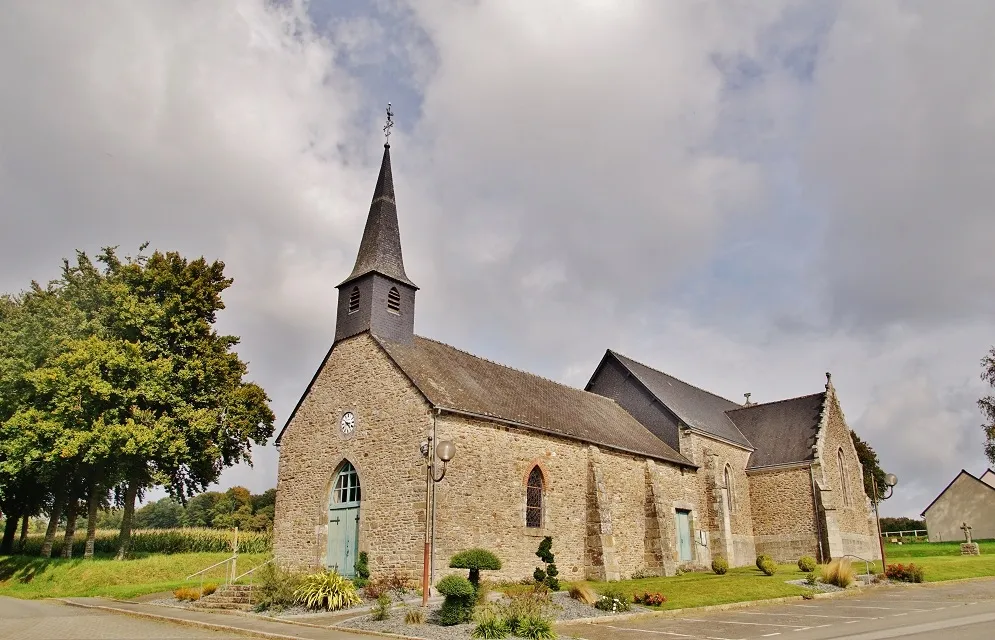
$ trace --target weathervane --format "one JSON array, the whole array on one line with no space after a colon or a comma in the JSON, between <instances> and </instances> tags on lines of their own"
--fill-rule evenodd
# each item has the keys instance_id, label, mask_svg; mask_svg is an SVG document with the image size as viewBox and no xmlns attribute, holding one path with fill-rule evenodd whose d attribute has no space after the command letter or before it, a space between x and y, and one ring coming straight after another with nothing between
<instances>
[{"instance_id":1,"label":"weathervane","mask_svg":"<svg viewBox=\"0 0 995 640\"><path fill-rule=\"evenodd\" d=\"M385 145L389 147L389 137L391 134L391 130L394 125L393 118L393 113L391 107L391 103L388 103L386 111L386 123L383 128L386 140Z\"/></svg>"}]
</instances>

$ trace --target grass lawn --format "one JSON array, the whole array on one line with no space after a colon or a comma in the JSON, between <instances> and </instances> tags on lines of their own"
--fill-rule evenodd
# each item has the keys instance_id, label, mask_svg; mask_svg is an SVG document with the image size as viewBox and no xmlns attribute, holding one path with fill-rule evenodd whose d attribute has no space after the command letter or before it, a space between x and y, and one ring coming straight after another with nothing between
<instances>
[{"instance_id":1,"label":"grass lawn","mask_svg":"<svg viewBox=\"0 0 995 640\"><path fill-rule=\"evenodd\" d=\"M704 606L802 595L811 591L798 586L786 584L786 580L802 579L805 575L794 565L780 565L774 576L766 576L753 566L730 569L726 575L717 575L713 573L688 573L681 576L648 578L607 583L601 582L590 582L596 592L608 587L617 588L631 597L635 593L661 593L667 597L667 602L656 608L663 610Z\"/></svg>"},{"instance_id":2,"label":"grass lawn","mask_svg":"<svg viewBox=\"0 0 995 640\"><path fill-rule=\"evenodd\" d=\"M178 554L140 554L133 559L118 562L111 556L99 556L91 560L75 559L46 559L28 556L0 556L0 595L25 598L110 596L120 598L128 598L146 594L172 590L186 584L184 577L225 559L230 553L182 553ZM241 554L238 559L238 572L242 573L268 559L271 554ZM226 573L224 567L218 567L205 575L205 582L220 582Z\"/></svg>"},{"instance_id":3,"label":"grass lawn","mask_svg":"<svg viewBox=\"0 0 995 640\"><path fill-rule=\"evenodd\" d=\"M995 576L995 541L984 541L979 543L982 556L961 556L959 542L898 544L886 543L885 550L888 564L911 563L922 566L925 570L924 577L927 582L934 582L957 579L990 576Z\"/></svg>"}]
</instances>

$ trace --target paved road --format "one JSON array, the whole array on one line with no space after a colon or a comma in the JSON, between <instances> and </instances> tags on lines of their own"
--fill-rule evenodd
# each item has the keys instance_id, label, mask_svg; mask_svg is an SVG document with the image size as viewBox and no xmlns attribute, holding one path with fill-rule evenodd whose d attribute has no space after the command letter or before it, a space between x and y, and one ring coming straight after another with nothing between
<instances>
[{"instance_id":1,"label":"paved road","mask_svg":"<svg viewBox=\"0 0 995 640\"><path fill-rule=\"evenodd\" d=\"M703 614L635 619L606 624L566 625L560 628L561 635L590 640L666 640L698 639L717 640L827 640L831 639L882 640L889 638L910 638L916 640L991 640L995 636L995 581L968 582L942 586L901 586L877 588L854 596L835 599L821 599Z\"/></svg>"},{"instance_id":2,"label":"paved road","mask_svg":"<svg viewBox=\"0 0 995 640\"><path fill-rule=\"evenodd\" d=\"M7 597L0 597L0 640L233 640L245 640L246 636L228 634L210 630L140 619L128 616L73 607L50 601L21 600Z\"/></svg>"}]
</instances>

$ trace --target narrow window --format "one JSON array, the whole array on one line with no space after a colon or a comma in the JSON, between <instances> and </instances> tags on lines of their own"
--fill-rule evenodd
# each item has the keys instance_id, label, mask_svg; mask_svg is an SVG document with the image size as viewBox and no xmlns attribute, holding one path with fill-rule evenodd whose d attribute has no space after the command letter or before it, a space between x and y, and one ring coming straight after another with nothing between
<instances>
[{"instance_id":1,"label":"narrow window","mask_svg":"<svg viewBox=\"0 0 995 640\"><path fill-rule=\"evenodd\" d=\"M358 287L354 287L350 294L348 311L350 314L359 311L360 303L360 291Z\"/></svg>"},{"instance_id":2,"label":"narrow window","mask_svg":"<svg viewBox=\"0 0 995 640\"><path fill-rule=\"evenodd\" d=\"M724 481L726 489L726 504L728 512L731 514L735 512L734 489L732 481L731 467L727 464L724 470Z\"/></svg>"},{"instance_id":3,"label":"narrow window","mask_svg":"<svg viewBox=\"0 0 995 640\"><path fill-rule=\"evenodd\" d=\"M542 528L542 506L544 485L542 473L539 467L535 466L532 470L528 478L527 486L526 507L526 527L531 528Z\"/></svg>"},{"instance_id":4,"label":"narrow window","mask_svg":"<svg viewBox=\"0 0 995 640\"><path fill-rule=\"evenodd\" d=\"M840 477L841 489L843 496L843 500L844 506L850 506L850 499L845 470L843 449L841 447L838 451L838 464Z\"/></svg>"},{"instance_id":5,"label":"narrow window","mask_svg":"<svg viewBox=\"0 0 995 640\"><path fill-rule=\"evenodd\" d=\"M388 293L387 300L387 305L388 311L396 314L400 314L400 310L401 298L399 292L396 287L391 287Z\"/></svg>"}]
</instances>

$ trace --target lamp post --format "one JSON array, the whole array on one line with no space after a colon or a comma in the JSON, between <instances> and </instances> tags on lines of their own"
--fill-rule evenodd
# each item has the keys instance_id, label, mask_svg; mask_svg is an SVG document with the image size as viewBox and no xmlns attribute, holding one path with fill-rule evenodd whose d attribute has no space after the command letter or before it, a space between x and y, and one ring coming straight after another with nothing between
<instances>
[{"instance_id":1,"label":"lamp post","mask_svg":"<svg viewBox=\"0 0 995 640\"><path fill-rule=\"evenodd\" d=\"M880 520L878 506L880 501L888 499L892 496L894 487L897 485L897 477L890 473L885 475L885 495L879 495L876 483L876 479L872 472L872 486L874 497L874 503L877 531L882 561L882 572L886 571L886 560L885 547L880 525Z\"/></svg>"},{"instance_id":2,"label":"lamp post","mask_svg":"<svg viewBox=\"0 0 995 640\"><path fill-rule=\"evenodd\" d=\"M452 441L446 440L440 441L433 450L432 444L433 436L429 435L426 441L421 444L421 452L426 461L426 489L424 559L422 583L422 607L427 606L430 588L429 581L430 558L432 557L432 538L430 534L430 504L434 493L432 489L434 484L440 482L444 479L448 462L452 460L455 454L455 445ZM438 478L435 477L435 457L442 461L442 471Z\"/></svg>"}]
</instances>

